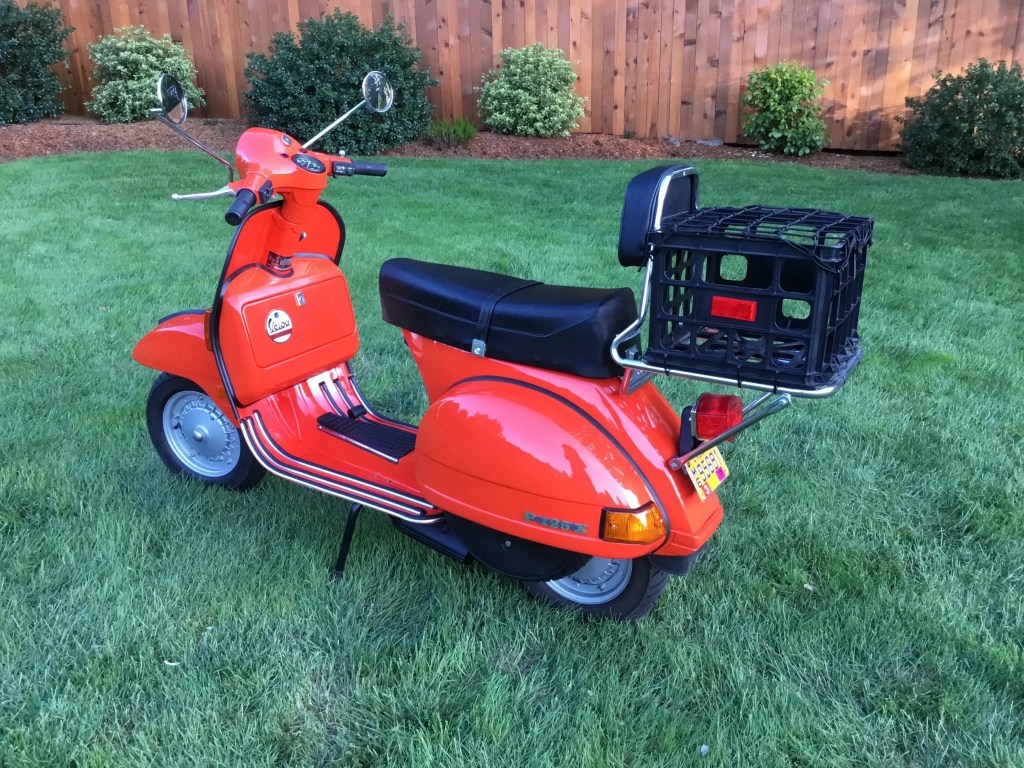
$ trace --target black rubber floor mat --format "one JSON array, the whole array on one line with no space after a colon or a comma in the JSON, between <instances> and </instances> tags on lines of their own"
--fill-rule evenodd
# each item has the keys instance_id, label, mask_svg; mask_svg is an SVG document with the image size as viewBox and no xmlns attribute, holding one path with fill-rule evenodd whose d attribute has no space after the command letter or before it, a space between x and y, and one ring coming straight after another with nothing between
<instances>
[{"instance_id":1,"label":"black rubber floor mat","mask_svg":"<svg viewBox=\"0 0 1024 768\"><path fill-rule=\"evenodd\" d=\"M339 436L365 449L385 456L395 461L399 460L414 449L416 434L398 428L360 418L355 419L335 414L323 414L318 419L318 425L323 429Z\"/></svg>"}]
</instances>

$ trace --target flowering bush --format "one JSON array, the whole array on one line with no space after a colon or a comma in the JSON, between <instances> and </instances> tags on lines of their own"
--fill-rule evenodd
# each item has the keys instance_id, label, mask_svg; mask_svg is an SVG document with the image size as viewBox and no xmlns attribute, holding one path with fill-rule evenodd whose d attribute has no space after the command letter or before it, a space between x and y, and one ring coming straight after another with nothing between
<instances>
[{"instance_id":1,"label":"flowering bush","mask_svg":"<svg viewBox=\"0 0 1024 768\"><path fill-rule=\"evenodd\" d=\"M577 77L561 49L549 49L538 43L521 49L507 49L501 52L502 66L484 75L478 104L483 122L497 132L527 136L568 136L583 115L585 100L573 91Z\"/></svg>"},{"instance_id":2,"label":"flowering bush","mask_svg":"<svg viewBox=\"0 0 1024 768\"><path fill-rule=\"evenodd\" d=\"M203 92L194 84L196 70L186 49L166 35L156 39L143 27L125 27L89 46L89 54L94 64L94 77L99 84L93 91L91 99L85 106L105 123L123 123L146 119L155 103L155 86L160 74L166 72L174 76L184 87L190 107L203 105Z\"/></svg>"}]
</instances>

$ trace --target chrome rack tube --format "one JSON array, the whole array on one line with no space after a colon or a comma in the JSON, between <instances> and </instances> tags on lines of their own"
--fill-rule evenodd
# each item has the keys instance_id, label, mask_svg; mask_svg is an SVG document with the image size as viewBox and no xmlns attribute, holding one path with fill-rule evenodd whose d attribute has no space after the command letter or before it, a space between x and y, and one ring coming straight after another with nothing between
<instances>
[{"instance_id":1,"label":"chrome rack tube","mask_svg":"<svg viewBox=\"0 0 1024 768\"><path fill-rule=\"evenodd\" d=\"M788 407L792 402L792 396L787 393L776 396L772 400L762 407L757 407L772 396L771 392L759 397L748 406L744 408L744 414L749 414L740 423L708 441L702 443L688 452L669 460L670 469L677 470L681 468L691 459L717 446L764 419Z\"/></svg>"}]
</instances>

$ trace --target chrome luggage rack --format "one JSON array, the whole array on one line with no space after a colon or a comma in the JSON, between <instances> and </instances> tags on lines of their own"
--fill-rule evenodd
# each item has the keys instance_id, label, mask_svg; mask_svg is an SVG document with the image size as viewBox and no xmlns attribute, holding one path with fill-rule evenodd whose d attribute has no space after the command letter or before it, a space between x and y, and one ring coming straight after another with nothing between
<instances>
[{"instance_id":1,"label":"chrome luggage rack","mask_svg":"<svg viewBox=\"0 0 1024 768\"><path fill-rule=\"evenodd\" d=\"M626 369L627 374L626 381L634 388L654 375L666 375L691 380L761 391L776 394L786 394L797 397L818 399L834 395L841 387L843 382L819 389L811 390L782 387L751 380L706 374L650 364L644 360L639 343L627 349L624 355L620 350L624 343L640 338L643 327L649 316L654 268L653 256L648 258L645 268L640 302L641 310L637 320L613 338L611 346L611 356L616 363ZM649 375L638 379L632 372L641 372Z\"/></svg>"},{"instance_id":2,"label":"chrome luggage rack","mask_svg":"<svg viewBox=\"0 0 1024 768\"><path fill-rule=\"evenodd\" d=\"M678 455L668 461L673 470L791 404L794 397L821 399L837 393L862 356L856 329L864 272L873 226L872 219L819 210L762 206L702 208L698 203L698 173L688 165L654 167L632 178L626 190L617 253L620 265L644 269L639 317L611 340L610 357L625 370L619 392L629 394L657 374L762 392L743 406L742 421L713 439L691 446L693 431L684 423ZM744 264L744 275L725 274L724 259L736 259ZM654 323L667 323L669 336L656 333ZM645 324L651 338L645 352L641 336ZM807 314L791 313L788 303L803 306Z\"/></svg>"}]
</instances>

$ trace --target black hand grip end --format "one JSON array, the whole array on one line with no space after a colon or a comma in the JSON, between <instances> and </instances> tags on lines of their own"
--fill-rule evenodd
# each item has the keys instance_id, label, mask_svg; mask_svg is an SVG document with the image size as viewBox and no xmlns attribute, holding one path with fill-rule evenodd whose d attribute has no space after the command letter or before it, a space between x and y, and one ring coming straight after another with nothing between
<instances>
[{"instance_id":1,"label":"black hand grip end","mask_svg":"<svg viewBox=\"0 0 1024 768\"><path fill-rule=\"evenodd\" d=\"M242 189L237 194L235 199L225 214L225 221L232 226L238 226L247 213L253 206L256 202L256 195L251 191L247 189Z\"/></svg>"},{"instance_id":2,"label":"black hand grip end","mask_svg":"<svg viewBox=\"0 0 1024 768\"><path fill-rule=\"evenodd\" d=\"M363 175L383 177L387 172L387 167L384 163L361 162L358 161L353 163L356 175Z\"/></svg>"}]
</instances>

